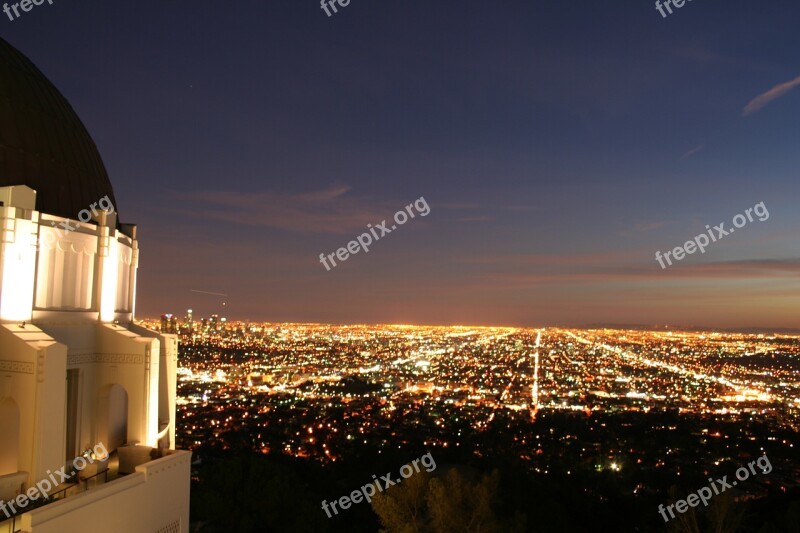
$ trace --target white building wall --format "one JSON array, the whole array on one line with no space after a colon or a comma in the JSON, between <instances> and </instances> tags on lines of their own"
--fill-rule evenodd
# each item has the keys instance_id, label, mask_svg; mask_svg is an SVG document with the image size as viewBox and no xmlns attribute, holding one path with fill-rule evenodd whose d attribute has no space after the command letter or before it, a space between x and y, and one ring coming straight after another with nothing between
<instances>
[{"instance_id":1,"label":"white building wall","mask_svg":"<svg viewBox=\"0 0 800 533\"><path fill-rule=\"evenodd\" d=\"M5 324L0 326L0 367L4 372L0 380L0 399L9 398L15 401L20 410L20 431L18 461L18 471L28 472L28 483L45 474L46 470L59 468L64 462L64 405L66 361L66 346L59 343L31 324L25 326Z\"/></svg>"},{"instance_id":2,"label":"white building wall","mask_svg":"<svg viewBox=\"0 0 800 533\"><path fill-rule=\"evenodd\" d=\"M96 489L62 500L25 514L22 518L22 531L37 533L189 533L190 452L179 451L167 456L137 467L135 473L105 484Z\"/></svg>"},{"instance_id":3,"label":"white building wall","mask_svg":"<svg viewBox=\"0 0 800 533\"><path fill-rule=\"evenodd\" d=\"M42 309L77 309L90 310L92 306L92 296L96 259L97 237L93 235L76 231L65 234L53 227L42 226L40 230L39 243L39 252L35 306Z\"/></svg>"},{"instance_id":4,"label":"white building wall","mask_svg":"<svg viewBox=\"0 0 800 533\"><path fill-rule=\"evenodd\" d=\"M76 445L79 451L113 439L113 428L127 427L127 442L162 448L174 448L178 338L173 335L164 335L133 325L138 249L134 227L130 238L116 229L116 215L101 213L97 224L75 222L34 211L36 192L26 187L0 187L0 393L0 404L19 408L16 459L3 463L0 475L0 499L9 500L22 489L30 487L65 464L67 445L67 370L79 370ZM189 531L189 452L174 452L167 457L135 467L137 472L22 515L23 531L31 533L144 533L175 533ZM0 416L7 416L17 420L14 409L0 409Z\"/></svg>"},{"instance_id":5,"label":"white building wall","mask_svg":"<svg viewBox=\"0 0 800 533\"><path fill-rule=\"evenodd\" d=\"M36 267L36 236L38 228L38 222L25 218L38 213L7 206L0 206L0 320L17 321L29 321L31 317L33 298L33 290Z\"/></svg>"}]
</instances>

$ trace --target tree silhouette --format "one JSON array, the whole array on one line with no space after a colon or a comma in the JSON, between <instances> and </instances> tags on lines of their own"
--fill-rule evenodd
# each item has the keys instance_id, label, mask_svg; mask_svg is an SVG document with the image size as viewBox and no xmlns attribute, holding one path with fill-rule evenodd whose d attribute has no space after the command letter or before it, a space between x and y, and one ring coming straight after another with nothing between
<instances>
[{"instance_id":1,"label":"tree silhouette","mask_svg":"<svg viewBox=\"0 0 800 533\"><path fill-rule=\"evenodd\" d=\"M726 492L714 497L711 502L706 513L698 513L696 508L691 507L684 513L676 513L676 519L670 522L668 530L672 533L734 533L738 530L742 523L746 509L746 504L737 504L732 493ZM677 488L673 486L670 490L670 497L673 502L679 499Z\"/></svg>"},{"instance_id":2,"label":"tree silhouette","mask_svg":"<svg viewBox=\"0 0 800 533\"><path fill-rule=\"evenodd\" d=\"M425 473L416 474L402 483L376 495L372 503L373 509L380 518L384 533L463 533L491 533L525 531L525 520L522 514L515 515L512 520L502 520L496 515L497 499L500 483L500 475L496 470L476 482L471 482L455 469L451 469L442 476L433 477Z\"/></svg>"},{"instance_id":3,"label":"tree silhouette","mask_svg":"<svg viewBox=\"0 0 800 533\"><path fill-rule=\"evenodd\" d=\"M429 489L430 475L425 472L421 472L405 480L399 485L392 487L386 492L381 492L375 495L372 502L373 509L380 519L386 533L412 533L428 531L430 520L426 500Z\"/></svg>"}]
</instances>

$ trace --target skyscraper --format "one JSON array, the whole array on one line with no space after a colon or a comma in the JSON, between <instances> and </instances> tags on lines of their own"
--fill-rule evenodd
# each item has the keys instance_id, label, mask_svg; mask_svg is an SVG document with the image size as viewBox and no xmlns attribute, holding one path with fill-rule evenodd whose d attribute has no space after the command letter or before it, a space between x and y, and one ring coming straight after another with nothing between
<instances>
[{"instance_id":1,"label":"skyscraper","mask_svg":"<svg viewBox=\"0 0 800 533\"><path fill-rule=\"evenodd\" d=\"M161 319L161 332L169 334L177 334L178 332L177 317L170 313L171 314L162 314Z\"/></svg>"},{"instance_id":2,"label":"skyscraper","mask_svg":"<svg viewBox=\"0 0 800 533\"><path fill-rule=\"evenodd\" d=\"M138 246L136 226L119 221L112 186L94 142L65 98L27 58L0 38L0 371L0 503L9 503L15 516L0 513L0 532L8 521L14 524L11 530L35 533L91 532L139 533L145 531L175 532L188 531L190 453L175 450L175 396L178 340L174 335L155 333L134 324ZM69 487L68 496L31 511L35 485L97 444L110 451L110 457L96 456L97 463L81 477L110 468L108 483L105 474L94 479L91 488L72 479L60 482L49 494Z\"/></svg>"}]
</instances>

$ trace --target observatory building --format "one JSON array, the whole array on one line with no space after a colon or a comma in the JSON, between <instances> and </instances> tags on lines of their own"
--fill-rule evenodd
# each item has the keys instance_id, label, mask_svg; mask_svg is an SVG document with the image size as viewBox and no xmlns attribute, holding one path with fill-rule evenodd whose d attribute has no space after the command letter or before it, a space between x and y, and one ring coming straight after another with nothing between
<instances>
[{"instance_id":1,"label":"observatory building","mask_svg":"<svg viewBox=\"0 0 800 533\"><path fill-rule=\"evenodd\" d=\"M153 332L134 324L138 246L136 226L120 222L112 186L95 144L67 100L25 56L0 38L0 533L176 533L189 531L190 452L175 450L177 336Z\"/></svg>"}]
</instances>

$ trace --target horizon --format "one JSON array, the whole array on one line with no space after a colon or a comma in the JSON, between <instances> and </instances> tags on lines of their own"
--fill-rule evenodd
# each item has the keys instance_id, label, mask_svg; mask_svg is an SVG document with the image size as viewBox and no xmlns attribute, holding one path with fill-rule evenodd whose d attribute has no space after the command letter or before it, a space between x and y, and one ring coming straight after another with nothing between
<instances>
[{"instance_id":1,"label":"horizon","mask_svg":"<svg viewBox=\"0 0 800 533\"><path fill-rule=\"evenodd\" d=\"M741 334L764 335L771 331L775 334L793 337L800 334L800 328L775 328L761 327L739 328L723 328L698 325L686 325L666 324L662 325L632 324L607 324L599 323L567 326L554 324L533 326L515 325L444 324L402 323L350 323L255 320L224 317L219 316L226 319L226 324L244 324L286 326L323 326L346 327L391 327L402 328L406 327L431 328L497 329L541 330L550 329L558 329L626 331L697 333ZM159 322L162 317L136 317L134 322ZM209 317L201 316L200 320L209 318ZM175 313L167 313L177 317Z\"/></svg>"}]
</instances>

